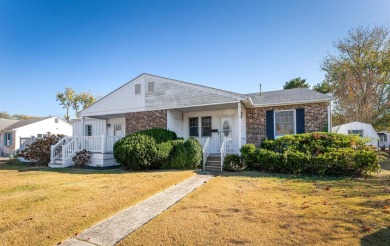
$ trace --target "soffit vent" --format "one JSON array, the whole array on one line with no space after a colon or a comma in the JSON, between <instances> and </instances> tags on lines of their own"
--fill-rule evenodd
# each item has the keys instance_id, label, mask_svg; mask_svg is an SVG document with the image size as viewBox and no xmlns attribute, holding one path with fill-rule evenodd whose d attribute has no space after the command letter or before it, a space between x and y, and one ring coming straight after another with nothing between
<instances>
[{"instance_id":1,"label":"soffit vent","mask_svg":"<svg viewBox=\"0 0 390 246\"><path fill-rule=\"evenodd\" d=\"M137 94L141 94L141 84L135 84L135 92L136 96Z\"/></svg>"},{"instance_id":2,"label":"soffit vent","mask_svg":"<svg viewBox=\"0 0 390 246\"><path fill-rule=\"evenodd\" d=\"M155 88L155 83L153 82L148 82L148 88L147 92L149 93L153 93Z\"/></svg>"}]
</instances>

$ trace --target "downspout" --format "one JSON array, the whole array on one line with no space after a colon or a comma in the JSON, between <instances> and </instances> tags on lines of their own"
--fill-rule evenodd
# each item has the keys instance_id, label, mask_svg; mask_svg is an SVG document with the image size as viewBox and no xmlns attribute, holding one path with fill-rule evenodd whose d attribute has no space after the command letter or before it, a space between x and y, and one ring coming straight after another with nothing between
<instances>
[{"instance_id":1,"label":"downspout","mask_svg":"<svg viewBox=\"0 0 390 246\"><path fill-rule=\"evenodd\" d=\"M331 127L331 101L328 106L328 113L327 111L328 115L328 132L332 132Z\"/></svg>"}]
</instances>

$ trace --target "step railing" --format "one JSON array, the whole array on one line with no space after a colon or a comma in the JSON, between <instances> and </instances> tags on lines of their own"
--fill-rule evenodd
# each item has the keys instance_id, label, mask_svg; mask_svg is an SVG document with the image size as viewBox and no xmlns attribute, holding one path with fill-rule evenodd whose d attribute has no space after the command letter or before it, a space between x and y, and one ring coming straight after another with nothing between
<instances>
[{"instance_id":1,"label":"step railing","mask_svg":"<svg viewBox=\"0 0 390 246\"><path fill-rule=\"evenodd\" d=\"M205 171L205 166L207 159L209 155L209 146L210 138L208 137L203 147L203 151L202 149L203 155L203 171Z\"/></svg>"},{"instance_id":2,"label":"step railing","mask_svg":"<svg viewBox=\"0 0 390 246\"><path fill-rule=\"evenodd\" d=\"M226 155L226 151L227 139L225 136L221 145L220 151L221 157L221 173L223 170L223 165L224 159Z\"/></svg>"},{"instance_id":3,"label":"step railing","mask_svg":"<svg viewBox=\"0 0 390 246\"><path fill-rule=\"evenodd\" d=\"M102 153L113 152L113 145L122 137L114 136L107 136L103 135L101 136L82 136L71 138L66 137L62 139L55 145L51 146L51 163L54 163L54 159L61 157L62 159L62 165L68 166L71 162L70 160L76 152L80 151L84 149L91 152Z\"/></svg>"},{"instance_id":4,"label":"step railing","mask_svg":"<svg viewBox=\"0 0 390 246\"><path fill-rule=\"evenodd\" d=\"M62 149L63 145L64 145L71 139L68 137L64 137L58 141L55 145L51 145L50 158L50 163L54 164L54 160L62 155Z\"/></svg>"}]
</instances>

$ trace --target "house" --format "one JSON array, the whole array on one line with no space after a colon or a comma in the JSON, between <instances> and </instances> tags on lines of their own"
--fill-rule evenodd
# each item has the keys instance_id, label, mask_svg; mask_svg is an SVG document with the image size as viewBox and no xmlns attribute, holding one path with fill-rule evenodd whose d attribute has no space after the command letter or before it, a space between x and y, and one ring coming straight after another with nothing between
<instances>
[{"instance_id":1,"label":"house","mask_svg":"<svg viewBox=\"0 0 390 246\"><path fill-rule=\"evenodd\" d=\"M238 153L241 146L246 143L252 143L259 145L263 138L276 138L288 134L321 131L329 129L331 125L330 106L332 97L304 88L265 92L259 93L242 94L190 83L148 74L142 74L104 97L79 113L80 119L73 120L73 139L62 139L56 146L52 146L51 167L65 167L73 164L71 158L76 152L84 148L93 152L92 166L108 166L116 164L113 157L113 144L123 136L148 128L165 128L176 132L179 137L187 138L192 137L197 138L203 146L206 160L209 153L223 156L227 153Z\"/></svg>"},{"instance_id":2,"label":"house","mask_svg":"<svg viewBox=\"0 0 390 246\"><path fill-rule=\"evenodd\" d=\"M34 138L42 138L49 132L52 134L63 134L71 137L72 131L72 125L57 117L45 117L43 118L39 118L23 120L13 120L12 121L7 120L7 125L4 124L5 120L0 120L0 125L5 125L0 131L0 150L3 156L7 156L17 150L22 149L28 144L32 143Z\"/></svg>"},{"instance_id":3,"label":"house","mask_svg":"<svg viewBox=\"0 0 390 246\"><path fill-rule=\"evenodd\" d=\"M350 135L352 134L361 136L362 137L367 138L370 140L365 144L373 146L378 147L378 143L379 137L377 133L371 124L359 122L351 122L345 124L339 125L332 127L332 132L341 134Z\"/></svg>"},{"instance_id":4,"label":"house","mask_svg":"<svg viewBox=\"0 0 390 246\"><path fill-rule=\"evenodd\" d=\"M390 148L390 132L385 132L385 131L383 132L378 132L379 140L379 146L377 147L382 148Z\"/></svg>"}]
</instances>

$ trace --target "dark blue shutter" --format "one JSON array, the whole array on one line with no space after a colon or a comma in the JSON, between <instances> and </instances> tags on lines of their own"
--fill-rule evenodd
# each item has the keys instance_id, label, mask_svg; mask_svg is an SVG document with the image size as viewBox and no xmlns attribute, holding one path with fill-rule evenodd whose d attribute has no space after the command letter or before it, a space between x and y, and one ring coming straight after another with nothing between
<instances>
[{"instance_id":1,"label":"dark blue shutter","mask_svg":"<svg viewBox=\"0 0 390 246\"><path fill-rule=\"evenodd\" d=\"M274 111L272 110L267 110L266 113L266 128L267 138L270 139L274 139Z\"/></svg>"},{"instance_id":2,"label":"dark blue shutter","mask_svg":"<svg viewBox=\"0 0 390 246\"><path fill-rule=\"evenodd\" d=\"M301 109L296 109L296 134L305 133L305 117L304 108L299 108Z\"/></svg>"}]
</instances>

